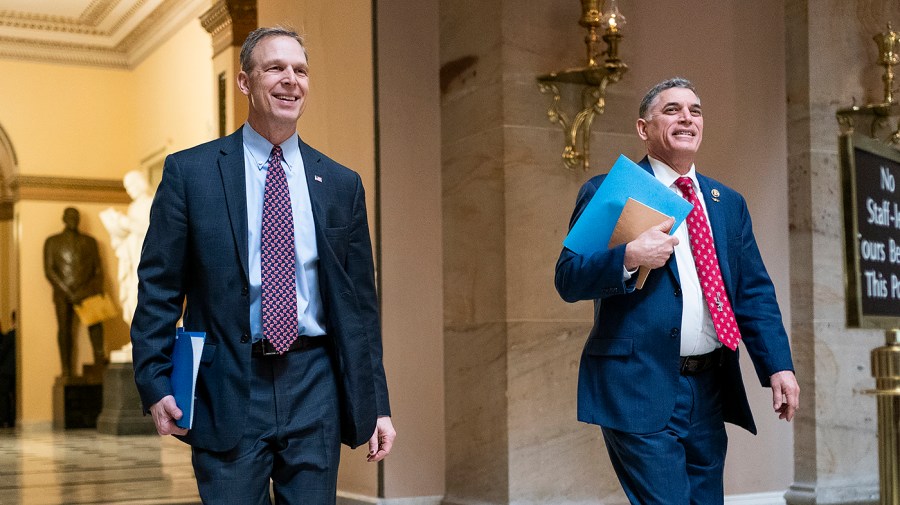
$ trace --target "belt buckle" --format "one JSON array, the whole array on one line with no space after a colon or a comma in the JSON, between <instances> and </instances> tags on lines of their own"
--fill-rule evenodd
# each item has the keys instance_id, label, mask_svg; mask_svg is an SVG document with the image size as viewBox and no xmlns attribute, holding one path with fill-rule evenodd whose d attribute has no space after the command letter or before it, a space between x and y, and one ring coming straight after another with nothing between
<instances>
[{"instance_id":1,"label":"belt buckle","mask_svg":"<svg viewBox=\"0 0 900 505\"><path fill-rule=\"evenodd\" d=\"M267 338L260 340L262 349L262 356L271 356L278 355L278 352Z\"/></svg>"},{"instance_id":2,"label":"belt buckle","mask_svg":"<svg viewBox=\"0 0 900 505\"><path fill-rule=\"evenodd\" d=\"M694 368L694 364L690 356L686 356L681 358L680 374L688 374L692 372Z\"/></svg>"}]
</instances>

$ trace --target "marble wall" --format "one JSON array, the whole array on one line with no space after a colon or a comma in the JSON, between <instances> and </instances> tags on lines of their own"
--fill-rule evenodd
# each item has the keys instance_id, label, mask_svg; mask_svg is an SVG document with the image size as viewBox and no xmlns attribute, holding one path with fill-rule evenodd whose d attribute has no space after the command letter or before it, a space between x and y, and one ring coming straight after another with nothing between
<instances>
[{"instance_id":1,"label":"marble wall","mask_svg":"<svg viewBox=\"0 0 900 505\"><path fill-rule=\"evenodd\" d=\"M788 37L786 57L789 171L792 316L796 359L802 389L810 394L803 395L795 433L795 480L786 497L789 504L877 503L878 481L876 430L877 426L875 399L862 393L873 386L869 361L870 350L883 343L883 332L846 329L842 247L843 248L840 169L837 148L838 127L834 111L854 103L879 102L883 99L876 46L871 37L884 30L887 22L900 19L900 7L894 2L862 0L848 2L791 0L785 3Z\"/></svg>"},{"instance_id":2,"label":"marble wall","mask_svg":"<svg viewBox=\"0 0 900 505\"><path fill-rule=\"evenodd\" d=\"M461 1L441 2L440 30L442 167L441 171L444 257L444 350L447 471L446 476L446 503L480 501L488 503L508 503L509 481L507 372L508 360L506 240L503 114L501 38L502 7L500 2L483 2L476 11Z\"/></svg>"},{"instance_id":3,"label":"marble wall","mask_svg":"<svg viewBox=\"0 0 900 505\"><path fill-rule=\"evenodd\" d=\"M382 464L381 481L383 504L424 505L439 503L444 493L445 464L443 362L443 314L441 226L440 123L438 72L438 0L378 0L376 9L378 142L379 170L378 205L382 323L385 354L384 360L391 397L391 407L398 438L391 455Z\"/></svg>"},{"instance_id":4,"label":"marble wall","mask_svg":"<svg viewBox=\"0 0 900 505\"><path fill-rule=\"evenodd\" d=\"M553 271L577 191L586 179L607 169L621 152L637 160L644 154L633 128L638 102L646 89L663 78L681 74L695 81L703 98L707 128L698 168L747 195L762 253L775 282L786 324L790 324L790 279L787 211L788 207L784 47L785 39L784 12L779 4L765 1L675 4L620 1L620 6L628 21L621 55L631 69L621 82L609 88L607 113L594 122L590 171L566 171L561 162L562 132L545 118L549 99L537 91L535 75L582 64L584 31L577 25L579 4L573 1L481 2L475 10L469 1L441 1L441 99L447 491L446 503L625 503L625 499L612 472L597 428L575 421L576 372L580 351L592 322L591 303L565 304L553 289ZM757 437L729 428L731 457L726 470L726 493L732 496L755 496L776 504L793 479L793 426L778 420L771 412L771 392L760 387L745 357L745 376L760 432ZM816 397L814 387L804 393Z\"/></svg>"},{"instance_id":5,"label":"marble wall","mask_svg":"<svg viewBox=\"0 0 900 505\"><path fill-rule=\"evenodd\" d=\"M607 504L624 500L604 456L598 429L577 423L574 418L575 380L579 353L590 326L589 305L568 305L560 301L553 287L554 266L578 187L594 173L568 172L561 163L562 133L545 119L549 98L540 94L534 78L583 53L574 18L579 9L561 9L557 3L534 1L515 5L505 2L484 2L475 12L466 1L441 2L442 126L443 161L445 378L447 405L447 503L558 503L604 499ZM594 160L601 165L610 163L613 153L636 147L629 114L620 109L622 100L611 101L611 117L623 120L599 121L592 142L605 146Z\"/></svg>"}]
</instances>

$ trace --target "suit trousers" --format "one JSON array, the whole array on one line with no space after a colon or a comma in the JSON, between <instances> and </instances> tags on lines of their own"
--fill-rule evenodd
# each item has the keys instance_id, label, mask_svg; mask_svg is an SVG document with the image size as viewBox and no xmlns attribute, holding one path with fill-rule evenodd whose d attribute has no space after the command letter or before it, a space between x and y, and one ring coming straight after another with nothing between
<instances>
[{"instance_id":1,"label":"suit trousers","mask_svg":"<svg viewBox=\"0 0 900 505\"><path fill-rule=\"evenodd\" d=\"M632 504L689 505L720 505L724 502L723 475L727 444L727 438L722 413L721 390L718 369L712 369L697 375L679 377L674 411L669 421L661 431L643 434L633 434L605 428L602 431L612 464L626 495Z\"/></svg>"},{"instance_id":2,"label":"suit trousers","mask_svg":"<svg viewBox=\"0 0 900 505\"><path fill-rule=\"evenodd\" d=\"M336 498L336 486L340 449L340 413L336 379L328 347L318 347L305 351L294 351L278 356L256 356L252 357L247 425L232 427L244 433L235 449L224 452L215 452L193 448L192 459L201 498L204 504L270 505L270 478L276 505L334 505Z\"/></svg>"}]
</instances>

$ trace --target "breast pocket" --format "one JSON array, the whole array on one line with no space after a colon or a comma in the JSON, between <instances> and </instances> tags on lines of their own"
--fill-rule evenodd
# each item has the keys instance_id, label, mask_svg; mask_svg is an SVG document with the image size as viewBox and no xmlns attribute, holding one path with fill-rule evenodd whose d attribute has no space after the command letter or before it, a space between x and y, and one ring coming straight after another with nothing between
<instances>
[{"instance_id":1,"label":"breast pocket","mask_svg":"<svg viewBox=\"0 0 900 505\"><path fill-rule=\"evenodd\" d=\"M324 234L332 251L333 251L339 262L343 265L346 263L347 252L349 239L349 226L342 227L338 227L324 228Z\"/></svg>"}]
</instances>

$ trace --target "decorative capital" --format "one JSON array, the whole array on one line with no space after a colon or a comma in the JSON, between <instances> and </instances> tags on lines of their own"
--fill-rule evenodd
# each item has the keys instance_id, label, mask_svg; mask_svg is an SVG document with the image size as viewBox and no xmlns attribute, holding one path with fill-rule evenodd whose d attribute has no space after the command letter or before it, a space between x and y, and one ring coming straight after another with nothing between
<instances>
[{"instance_id":1,"label":"decorative capital","mask_svg":"<svg viewBox=\"0 0 900 505\"><path fill-rule=\"evenodd\" d=\"M208 10L200 16L201 24L212 37L213 51L215 56L229 47L240 46L251 31L257 28L258 21L256 0L219 0Z\"/></svg>"}]
</instances>

